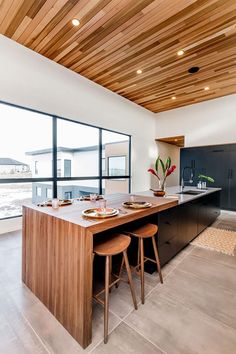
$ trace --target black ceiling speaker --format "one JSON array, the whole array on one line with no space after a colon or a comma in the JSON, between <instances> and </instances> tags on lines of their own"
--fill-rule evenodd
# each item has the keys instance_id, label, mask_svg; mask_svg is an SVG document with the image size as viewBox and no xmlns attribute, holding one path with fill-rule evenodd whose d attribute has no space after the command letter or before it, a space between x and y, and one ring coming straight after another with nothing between
<instances>
[{"instance_id":1,"label":"black ceiling speaker","mask_svg":"<svg viewBox=\"0 0 236 354\"><path fill-rule=\"evenodd\" d=\"M190 68L189 67L188 72L192 74L194 73L197 73L198 72L200 68L196 66Z\"/></svg>"}]
</instances>

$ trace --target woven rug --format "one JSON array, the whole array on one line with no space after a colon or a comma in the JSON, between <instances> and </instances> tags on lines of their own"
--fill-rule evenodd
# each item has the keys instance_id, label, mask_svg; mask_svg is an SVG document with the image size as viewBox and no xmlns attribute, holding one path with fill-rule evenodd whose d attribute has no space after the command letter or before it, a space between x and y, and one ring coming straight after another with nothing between
<instances>
[{"instance_id":1,"label":"woven rug","mask_svg":"<svg viewBox=\"0 0 236 354\"><path fill-rule=\"evenodd\" d=\"M197 237L190 243L193 244L193 245L212 250L226 254L232 256L236 255L236 232L223 229L220 229L212 227L208 227Z\"/></svg>"}]
</instances>

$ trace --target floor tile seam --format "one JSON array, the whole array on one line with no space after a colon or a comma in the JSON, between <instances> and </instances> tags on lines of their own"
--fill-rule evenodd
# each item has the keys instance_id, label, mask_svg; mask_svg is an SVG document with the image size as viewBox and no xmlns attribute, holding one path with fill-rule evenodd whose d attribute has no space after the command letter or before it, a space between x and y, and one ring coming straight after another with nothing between
<instances>
[{"instance_id":1,"label":"floor tile seam","mask_svg":"<svg viewBox=\"0 0 236 354\"><path fill-rule=\"evenodd\" d=\"M168 272L164 278L164 281L171 275L174 270L176 270L176 269L183 260L184 259L192 252L194 248L192 248L189 252L185 254L179 262L177 262L177 264L173 266L173 269L172 269ZM149 298L154 291L157 290L158 286L159 288L161 283L158 283L155 287L150 290L145 297L145 298Z\"/></svg>"},{"instance_id":2,"label":"floor tile seam","mask_svg":"<svg viewBox=\"0 0 236 354\"><path fill-rule=\"evenodd\" d=\"M226 327L232 331L235 332L235 337L236 335L236 329L232 327L227 324L226 324L204 312L198 309L196 309L185 303L184 304L181 302L176 298L173 298L175 299L169 297L169 298L163 295L164 294L159 294L161 298L170 302L174 304L176 302L182 306L183 307L193 312L199 313L205 317L206 319L210 319L216 322L217 323L221 324L221 325Z\"/></svg>"},{"instance_id":3,"label":"floor tile seam","mask_svg":"<svg viewBox=\"0 0 236 354\"><path fill-rule=\"evenodd\" d=\"M223 264L223 263L208 259L208 258L201 257L197 255L194 254L190 255L190 256L196 259L202 259L204 263L208 263L214 265L220 265L230 269L235 270L235 267L227 264ZM212 252L214 252L213 250Z\"/></svg>"},{"instance_id":4,"label":"floor tile seam","mask_svg":"<svg viewBox=\"0 0 236 354\"><path fill-rule=\"evenodd\" d=\"M19 308L17 308L27 325L36 337L46 351L46 352L50 354L55 353L52 351L50 351L46 344L44 342L42 338L41 337L33 327L30 322L21 311Z\"/></svg>"},{"instance_id":5,"label":"floor tile seam","mask_svg":"<svg viewBox=\"0 0 236 354\"><path fill-rule=\"evenodd\" d=\"M178 269L178 271L189 274L194 277L206 283L208 283L208 280L205 279L201 276L184 269ZM218 288L216 289L221 289L231 293L235 293L234 292L231 288L217 284L216 284L213 286Z\"/></svg>"},{"instance_id":6,"label":"floor tile seam","mask_svg":"<svg viewBox=\"0 0 236 354\"><path fill-rule=\"evenodd\" d=\"M210 263L221 265L234 269L236 268L236 260L235 262L235 266L233 265L228 264L218 261L218 262L208 258L201 256L202 255L193 254L192 256L203 259L204 260ZM226 255L224 256L232 257L236 257L236 254L235 256L231 256L223 253L221 252L215 251L211 249L207 249L203 247L195 246L198 248L204 249L208 251L215 252L222 254Z\"/></svg>"},{"instance_id":7,"label":"floor tile seam","mask_svg":"<svg viewBox=\"0 0 236 354\"><path fill-rule=\"evenodd\" d=\"M112 333L123 321L122 319L119 319L119 322L115 325L114 326L108 333L108 335L109 337ZM91 353L104 341L104 338L103 338L92 348L91 349L88 353L90 354ZM119 318L117 315L115 316ZM109 338L108 339L109 341Z\"/></svg>"},{"instance_id":8,"label":"floor tile seam","mask_svg":"<svg viewBox=\"0 0 236 354\"><path fill-rule=\"evenodd\" d=\"M168 354L165 350L160 347L151 340L148 338L136 328L130 323L125 320L124 323L128 326L143 338L150 343L164 354Z\"/></svg>"}]
</instances>

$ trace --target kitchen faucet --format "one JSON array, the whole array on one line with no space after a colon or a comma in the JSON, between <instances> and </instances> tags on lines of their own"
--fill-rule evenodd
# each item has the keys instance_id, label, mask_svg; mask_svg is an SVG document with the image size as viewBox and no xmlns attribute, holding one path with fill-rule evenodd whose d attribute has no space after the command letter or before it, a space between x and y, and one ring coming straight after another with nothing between
<instances>
[{"instance_id":1,"label":"kitchen faucet","mask_svg":"<svg viewBox=\"0 0 236 354\"><path fill-rule=\"evenodd\" d=\"M184 173L186 169L190 169L190 179L187 181L186 182L193 183L193 179L194 173L192 168L188 166L186 166L182 169L181 178L181 192L182 192L185 186L184 183L185 182L184 178Z\"/></svg>"}]
</instances>

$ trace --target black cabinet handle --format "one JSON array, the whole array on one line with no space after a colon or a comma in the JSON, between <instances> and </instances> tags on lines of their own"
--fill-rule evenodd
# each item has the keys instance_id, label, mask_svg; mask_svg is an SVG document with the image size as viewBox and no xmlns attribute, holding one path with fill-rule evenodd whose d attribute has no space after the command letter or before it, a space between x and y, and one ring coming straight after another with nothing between
<instances>
[{"instance_id":1,"label":"black cabinet handle","mask_svg":"<svg viewBox=\"0 0 236 354\"><path fill-rule=\"evenodd\" d=\"M169 241L167 241L166 244L170 245L172 243Z\"/></svg>"},{"instance_id":2,"label":"black cabinet handle","mask_svg":"<svg viewBox=\"0 0 236 354\"><path fill-rule=\"evenodd\" d=\"M163 222L167 225L171 225L172 224L168 221Z\"/></svg>"}]
</instances>

